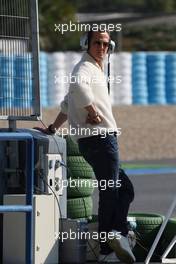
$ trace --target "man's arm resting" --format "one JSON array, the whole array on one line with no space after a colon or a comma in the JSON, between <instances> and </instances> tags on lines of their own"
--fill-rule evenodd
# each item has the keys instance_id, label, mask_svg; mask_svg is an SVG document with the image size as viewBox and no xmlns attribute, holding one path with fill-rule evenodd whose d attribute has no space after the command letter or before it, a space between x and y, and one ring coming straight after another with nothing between
<instances>
[{"instance_id":1,"label":"man's arm resting","mask_svg":"<svg viewBox=\"0 0 176 264\"><path fill-rule=\"evenodd\" d=\"M52 133L52 129L54 133L61 125L62 127L62 125L67 119L67 115L61 112L59 112L59 113L54 122L54 123L50 125L50 129Z\"/></svg>"},{"instance_id":2,"label":"man's arm resting","mask_svg":"<svg viewBox=\"0 0 176 264\"><path fill-rule=\"evenodd\" d=\"M59 113L54 122L54 123L49 125L48 128L34 127L34 129L36 129L44 133L49 134L54 134L59 127L67 120L67 115L61 112L59 112Z\"/></svg>"}]
</instances>

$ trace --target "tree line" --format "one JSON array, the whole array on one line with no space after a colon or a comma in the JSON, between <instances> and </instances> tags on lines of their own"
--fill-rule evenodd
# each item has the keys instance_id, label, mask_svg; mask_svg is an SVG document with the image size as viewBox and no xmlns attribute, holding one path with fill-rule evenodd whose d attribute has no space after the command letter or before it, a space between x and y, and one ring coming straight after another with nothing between
<instances>
[{"instance_id":1,"label":"tree line","mask_svg":"<svg viewBox=\"0 0 176 264\"><path fill-rule=\"evenodd\" d=\"M128 12L157 13L171 13L176 11L176 1L174 0L120 0L91 0L87 1L81 0L38 0L39 12L40 45L41 49L50 52L54 51L75 50L80 50L79 44L79 38L82 33L77 31L73 32L68 31L62 34L57 30L56 32L56 26L72 21L73 23L77 21L76 17L76 13L80 12L84 13L113 12ZM152 47L158 48L158 44L154 43ZM132 45L128 47L128 50L132 50L134 48ZM167 29L168 37L170 34L170 29ZM168 43L166 45L163 49L171 49L167 47ZM151 32L153 38L156 34ZM139 34L135 32L137 39ZM145 47L145 49L150 49L151 47ZM138 42L141 42L141 35ZM144 33L145 31L144 27L143 29ZM141 48L144 45L140 45ZM130 33L129 36L131 38Z\"/></svg>"}]
</instances>

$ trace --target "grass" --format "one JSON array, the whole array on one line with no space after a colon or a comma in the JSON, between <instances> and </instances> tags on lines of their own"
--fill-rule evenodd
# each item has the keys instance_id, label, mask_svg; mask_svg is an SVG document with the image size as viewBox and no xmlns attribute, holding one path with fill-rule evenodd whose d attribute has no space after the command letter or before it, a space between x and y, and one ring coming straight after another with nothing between
<instances>
[{"instance_id":1,"label":"grass","mask_svg":"<svg viewBox=\"0 0 176 264\"><path fill-rule=\"evenodd\" d=\"M176 166L174 166L167 164L136 164L138 163L134 164L122 163L122 168L127 169L148 169L146 168L151 169L165 168L176 167Z\"/></svg>"}]
</instances>

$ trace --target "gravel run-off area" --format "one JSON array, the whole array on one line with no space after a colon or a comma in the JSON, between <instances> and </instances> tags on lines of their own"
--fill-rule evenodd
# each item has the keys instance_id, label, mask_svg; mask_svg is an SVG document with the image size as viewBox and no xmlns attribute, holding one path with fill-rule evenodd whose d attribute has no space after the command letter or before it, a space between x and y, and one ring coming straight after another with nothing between
<instances>
[{"instance_id":1,"label":"gravel run-off area","mask_svg":"<svg viewBox=\"0 0 176 264\"><path fill-rule=\"evenodd\" d=\"M121 134L118 139L119 141L120 152L120 156L121 160L127 161L138 160L149 160L172 159L176 159L176 106L133 106L122 106L114 107L113 111L118 127L121 128ZM52 109L42 109L42 118L43 122L47 125L53 122L60 108L54 108ZM37 126L42 126L40 121L35 122L29 121L17 121L17 127L30 128ZM0 121L0 127L8 127L8 121Z\"/></svg>"}]
</instances>

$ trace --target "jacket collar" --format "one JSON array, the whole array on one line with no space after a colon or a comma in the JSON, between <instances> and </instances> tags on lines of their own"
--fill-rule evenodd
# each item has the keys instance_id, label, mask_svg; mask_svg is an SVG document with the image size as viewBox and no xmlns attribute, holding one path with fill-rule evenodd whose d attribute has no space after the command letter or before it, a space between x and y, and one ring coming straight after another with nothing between
<instances>
[{"instance_id":1,"label":"jacket collar","mask_svg":"<svg viewBox=\"0 0 176 264\"><path fill-rule=\"evenodd\" d=\"M85 52L82 59L84 61L88 61L95 65L97 67L102 71L103 71L103 70L93 57L87 52Z\"/></svg>"}]
</instances>

